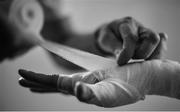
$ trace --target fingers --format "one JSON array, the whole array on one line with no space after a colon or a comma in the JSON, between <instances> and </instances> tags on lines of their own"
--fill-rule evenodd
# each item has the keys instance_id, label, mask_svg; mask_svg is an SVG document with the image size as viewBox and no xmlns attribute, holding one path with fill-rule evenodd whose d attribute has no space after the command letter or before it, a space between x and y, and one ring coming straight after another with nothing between
<instances>
[{"instance_id":1,"label":"fingers","mask_svg":"<svg viewBox=\"0 0 180 112\"><path fill-rule=\"evenodd\" d=\"M135 34L132 32L134 32L132 28L128 23L123 23L125 24L121 24L119 28L119 31L122 33L120 33L123 40L123 46L122 50L118 53L117 54L117 61L119 65L123 65L127 63L133 56L135 51L136 43L135 37L136 38L137 38Z\"/></svg>"},{"instance_id":2,"label":"fingers","mask_svg":"<svg viewBox=\"0 0 180 112\"><path fill-rule=\"evenodd\" d=\"M80 73L74 74L70 76L65 75L63 76L64 75L59 76L57 84L58 86L57 88L60 90L66 91L71 94L74 94L74 90L76 83L80 81L83 82L90 84L94 84L104 79L105 79L105 73L104 75L103 71L96 71L94 72L90 72Z\"/></svg>"},{"instance_id":3,"label":"fingers","mask_svg":"<svg viewBox=\"0 0 180 112\"><path fill-rule=\"evenodd\" d=\"M167 39L161 39L167 37L161 33L162 34L159 34L145 27L140 23L134 19L130 17L126 17L118 20L116 20L108 24L103 27L99 31L98 39L100 48L105 51L109 53L113 53L111 52L114 51L113 54L114 53L117 59L117 61L119 65L123 65L127 63L131 59L146 59L144 60L152 59L156 59L161 57L162 55L162 50L165 44L166 44L165 41Z\"/></svg>"},{"instance_id":4,"label":"fingers","mask_svg":"<svg viewBox=\"0 0 180 112\"><path fill-rule=\"evenodd\" d=\"M38 73L36 73L29 71L23 70L19 70L19 74L24 78L21 78L19 81L20 85L24 87L31 88L32 90L37 92L38 90L39 92L43 91L43 92L49 89L49 90L54 89L52 90L56 89L57 92L65 92L70 94L74 94L74 89L76 82L80 81L93 84L98 82L104 79L105 77L104 73L100 71L95 72L91 72L79 73L71 75L46 75Z\"/></svg>"},{"instance_id":5,"label":"fingers","mask_svg":"<svg viewBox=\"0 0 180 112\"><path fill-rule=\"evenodd\" d=\"M114 54L115 50L117 49L121 49L122 47L122 42L118 41L117 40L116 36L115 35L109 27L108 28L106 24L102 26L96 31L95 35L97 40L97 46L101 53L103 53L105 55L110 55Z\"/></svg>"},{"instance_id":6,"label":"fingers","mask_svg":"<svg viewBox=\"0 0 180 112\"><path fill-rule=\"evenodd\" d=\"M41 92L39 93L47 91L47 93L49 89L49 91L53 91L52 90L57 92L60 91L61 93L62 89L64 91L70 92L68 93L73 93L73 85L74 81L79 80L80 80L78 76L73 78L67 75L68 76L64 75L60 75L62 76L56 75L48 75L37 73L36 73L29 71L23 70L19 70L19 73L23 78L20 79L19 82L21 86L26 87L31 89L31 91L36 92Z\"/></svg>"},{"instance_id":7,"label":"fingers","mask_svg":"<svg viewBox=\"0 0 180 112\"><path fill-rule=\"evenodd\" d=\"M33 92L40 93L48 93L57 92L57 87L56 89L57 84L56 86L52 83L51 84L51 80L53 82L54 81L50 79L52 78L46 77L44 76L46 75L41 74L41 75L36 73L23 70L19 70L19 74L24 78L20 78L19 80L19 84L24 87L29 88L31 88L29 89ZM37 75L40 75L38 78Z\"/></svg>"},{"instance_id":8,"label":"fingers","mask_svg":"<svg viewBox=\"0 0 180 112\"><path fill-rule=\"evenodd\" d=\"M46 85L53 87L56 87L57 85L57 81L59 76L57 75L46 75L38 73L36 73L29 71L23 70L19 70L19 73L24 79L34 82Z\"/></svg>"},{"instance_id":9,"label":"fingers","mask_svg":"<svg viewBox=\"0 0 180 112\"><path fill-rule=\"evenodd\" d=\"M47 85L42 85L44 84L37 83L23 79L24 78L20 78L19 80L19 84L24 87L29 88L31 92L40 93L55 93L60 92L64 94L64 95L68 95L68 92L64 91L58 91L56 87L51 87Z\"/></svg>"},{"instance_id":10,"label":"fingers","mask_svg":"<svg viewBox=\"0 0 180 112\"><path fill-rule=\"evenodd\" d=\"M138 48L137 46L136 51L134 57L137 59L146 59L151 55L158 45L160 41L160 38L158 34L149 29L142 27L140 27L139 35Z\"/></svg>"},{"instance_id":11,"label":"fingers","mask_svg":"<svg viewBox=\"0 0 180 112\"><path fill-rule=\"evenodd\" d=\"M163 54L163 51L167 50L167 41L166 43L168 36L164 33L159 33L160 39L160 41L158 45L154 51L151 55L151 56L147 58L147 60L154 59L158 59L162 58Z\"/></svg>"},{"instance_id":12,"label":"fingers","mask_svg":"<svg viewBox=\"0 0 180 112\"><path fill-rule=\"evenodd\" d=\"M47 89L37 88L31 88L30 90L31 92L40 93L57 93L57 89L51 88Z\"/></svg>"},{"instance_id":13,"label":"fingers","mask_svg":"<svg viewBox=\"0 0 180 112\"><path fill-rule=\"evenodd\" d=\"M36 88L49 89L53 87L49 87L49 86L38 83L27 80L26 79L20 78L19 80L19 84L24 87L32 88Z\"/></svg>"}]
</instances>

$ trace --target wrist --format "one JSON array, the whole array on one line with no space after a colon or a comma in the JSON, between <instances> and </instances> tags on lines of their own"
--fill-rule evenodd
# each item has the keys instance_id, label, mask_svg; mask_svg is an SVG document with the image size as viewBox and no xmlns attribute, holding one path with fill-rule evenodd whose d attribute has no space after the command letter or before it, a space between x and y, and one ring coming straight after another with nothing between
<instances>
[{"instance_id":1,"label":"wrist","mask_svg":"<svg viewBox=\"0 0 180 112\"><path fill-rule=\"evenodd\" d=\"M157 63L154 63L153 67L154 66L152 70L155 72L153 72L154 78L154 79L151 84L151 88L149 92L150 95L158 95L165 96L169 97L176 98L180 99L180 94L179 89L180 85L179 80L180 82L180 64L176 62L167 60L163 60L161 61L157 61Z\"/></svg>"}]
</instances>

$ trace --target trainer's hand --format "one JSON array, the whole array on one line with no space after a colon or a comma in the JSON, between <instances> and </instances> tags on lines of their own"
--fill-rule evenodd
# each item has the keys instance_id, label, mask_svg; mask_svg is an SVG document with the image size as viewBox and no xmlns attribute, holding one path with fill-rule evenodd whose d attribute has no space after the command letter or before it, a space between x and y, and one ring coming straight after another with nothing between
<instances>
[{"instance_id":1,"label":"trainer's hand","mask_svg":"<svg viewBox=\"0 0 180 112\"><path fill-rule=\"evenodd\" d=\"M101 27L96 31L95 35L97 39L97 44L101 50L105 52L105 53L114 54L116 57L119 65L123 65L127 63L131 59L146 59L144 60L153 59L157 59L161 58L163 49L165 49L166 45L167 35L163 33L159 33L155 32L150 29L145 27L137 21L134 19L130 17L126 17L118 20L116 20L108 24L106 24Z\"/></svg>"},{"instance_id":2,"label":"trainer's hand","mask_svg":"<svg viewBox=\"0 0 180 112\"><path fill-rule=\"evenodd\" d=\"M79 100L86 103L93 104L104 107L115 107L129 104L134 103L140 100L145 98L145 95L160 95L180 99L180 64L176 62L170 61L152 60L154 61L147 61L136 63L129 64L125 65L125 66L91 72L78 73L70 75L49 75L41 74L23 70L19 70L19 74L24 78L20 78L19 83L23 86L28 88L32 91L41 93L54 92L61 92L67 94L75 95Z\"/></svg>"}]
</instances>

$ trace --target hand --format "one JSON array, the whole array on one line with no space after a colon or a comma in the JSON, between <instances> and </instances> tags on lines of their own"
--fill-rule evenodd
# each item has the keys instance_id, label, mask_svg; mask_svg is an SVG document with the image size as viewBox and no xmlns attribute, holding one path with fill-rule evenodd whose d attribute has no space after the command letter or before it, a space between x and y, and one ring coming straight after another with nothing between
<instances>
[{"instance_id":1,"label":"hand","mask_svg":"<svg viewBox=\"0 0 180 112\"><path fill-rule=\"evenodd\" d=\"M145 27L140 23L134 19L130 17L126 17L118 20L116 20L108 24L106 24L101 27L96 31L95 35L97 39L97 44L102 51L103 51L107 54L113 54L117 57L117 61L119 65L123 65L127 63L130 59L143 59L147 60L152 59L157 59L161 58L163 49L165 49L166 45L167 35L163 33L159 33L155 32L150 29Z\"/></svg>"},{"instance_id":2,"label":"hand","mask_svg":"<svg viewBox=\"0 0 180 112\"><path fill-rule=\"evenodd\" d=\"M179 93L180 87L180 64L176 62L170 61L152 60L154 61L148 61L128 64L124 66L120 67L113 68L105 70L100 70L92 72L77 73L70 75L47 75L23 70L19 70L19 74L24 78L20 78L19 82L23 87L27 87L33 92L41 93L54 92L61 92L67 94L75 95L79 100L86 103L93 104L104 107L113 107L125 105L133 103L145 98L145 95L160 95L180 99L180 91Z\"/></svg>"}]
</instances>

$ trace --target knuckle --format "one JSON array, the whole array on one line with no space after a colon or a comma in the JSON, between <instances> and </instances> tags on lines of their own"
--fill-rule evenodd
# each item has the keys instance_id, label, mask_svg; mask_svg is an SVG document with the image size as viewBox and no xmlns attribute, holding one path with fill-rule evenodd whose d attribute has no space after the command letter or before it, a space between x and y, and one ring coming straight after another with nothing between
<instances>
[{"instance_id":1,"label":"knuckle","mask_svg":"<svg viewBox=\"0 0 180 112\"><path fill-rule=\"evenodd\" d=\"M121 24L124 23L126 23L132 25L136 25L137 21L132 17L129 16L127 17L122 18L122 20Z\"/></svg>"},{"instance_id":2,"label":"knuckle","mask_svg":"<svg viewBox=\"0 0 180 112\"><path fill-rule=\"evenodd\" d=\"M112 28L116 27L114 28L118 28L120 26L118 25L125 24L131 24L131 26L134 21L135 20L131 17L129 16L127 17L122 18L112 21L108 26L108 28L112 29Z\"/></svg>"},{"instance_id":3,"label":"knuckle","mask_svg":"<svg viewBox=\"0 0 180 112\"><path fill-rule=\"evenodd\" d=\"M160 38L164 40L167 40L168 39L168 35L165 33L159 33Z\"/></svg>"},{"instance_id":4,"label":"knuckle","mask_svg":"<svg viewBox=\"0 0 180 112\"><path fill-rule=\"evenodd\" d=\"M160 38L158 34L152 31L150 34L150 37L149 37L152 43L158 43L160 40Z\"/></svg>"},{"instance_id":5,"label":"knuckle","mask_svg":"<svg viewBox=\"0 0 180 112\"><path fill-rule=\"evenodd\" d=\"M150 42L154 44L158 43L160 40L160 36L155 32L149 29L147 30L143 30L145 31L141 32L140 36L142 39L146 39Z\"/></svg>"},{"instance_id":6,"label":"knuckle","mask_svg":"<svg viewBox=\"0 0 180 112\"><path fill-rule=\"evenodd\" d=\"M129 43L131 43L130 40L134 42L136 42L138 40L138 36L136 36L137 32L136 28L135 28L131 25L127 23L124 23L120 25L119 28L120 33L121 37L125 39L126 41L128 38Z\"/></svg>"},{"instance_id":7,"label":"knuckle","mask_svg":"<svg viewBox=\"0 0 180 112\"><path fill-rule=\"evenodd\" d=\"M129 16L128 16L124 18L124 20L129 21L133 21L135 19L133 17Z\"/></svg>"}]
</instances>

